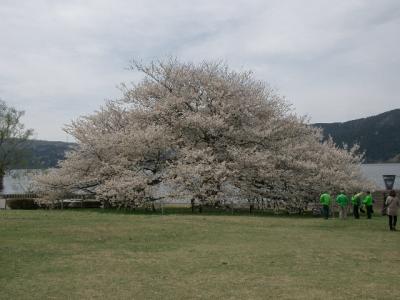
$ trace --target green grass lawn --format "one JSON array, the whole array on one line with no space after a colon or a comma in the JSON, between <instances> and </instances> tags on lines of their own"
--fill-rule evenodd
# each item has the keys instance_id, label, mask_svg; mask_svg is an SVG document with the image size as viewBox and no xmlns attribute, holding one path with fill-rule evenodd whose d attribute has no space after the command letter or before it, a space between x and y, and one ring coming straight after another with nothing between
<instances>
[{"instance_id":1,"label":"green grass lawn","mask_svg":"<svg viewBox=\"0 0 400 300\"><path fill-rule=\"evenodd\" d=\"M9 210L0 212L0 299L274 299L400 299L400 232L388 232L385 217L376 217L372 220L327 220L312 218L261 216L197 215L140 215L109 213L98 211L26 211Z\"/></svg>"}]
</instances>

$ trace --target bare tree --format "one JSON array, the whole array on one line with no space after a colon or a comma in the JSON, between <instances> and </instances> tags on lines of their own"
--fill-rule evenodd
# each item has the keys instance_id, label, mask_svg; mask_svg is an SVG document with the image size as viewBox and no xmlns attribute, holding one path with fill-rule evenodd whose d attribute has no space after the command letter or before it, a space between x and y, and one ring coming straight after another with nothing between
<instances>
[{"instance_id":1,"label":"bare tree","mask_svg":"<svg viewBox=\"0 0 400 300\"><path fill-rule=\"evenodd\" d=\"M26 142L34 132L30 129L25 129L25 126L21 122L21 118L25 113L9 106L2 100L0 100L0 190L3 190L3 181L6 171L13 165L17 164L22 159L22 155L26 147Z\"/></svg>"}]
</instances>

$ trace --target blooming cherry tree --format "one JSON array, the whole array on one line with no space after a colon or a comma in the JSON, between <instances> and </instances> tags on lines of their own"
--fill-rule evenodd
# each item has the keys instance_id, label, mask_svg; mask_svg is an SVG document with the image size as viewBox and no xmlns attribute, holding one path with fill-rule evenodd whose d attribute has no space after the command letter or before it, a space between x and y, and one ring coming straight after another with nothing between
<instances>
[{"instance_id":1,"label":"blooming cherry tree","mask_svg":"<svg viewBox=\"0 0 400 300\"><path fill-rule=\"evenodd\" d=\"M80 118L69 125L65 130L77 140L79 146L57 168L37 179L45 191L70 191L80 189L92 193L107 206L131 208L150 204L157 199L185 198L200 205L223 205L232 201L252 204L262 199L278 202L287 208L293 207L302 208L323 191L337 191L342 188L350 191L364 189L367 185L360 172L361 155L357 154L358 148L340 149L331 140L323 141L321 131L311 126L305 118L295 115L284 98L267 85L255 79L251 72L234 72L223 64L206 62L198 64L184 63L172 59L144 64L133 61L130 67L145 74L143 80L137 84L121 85L122 99L111 101L92 115Z\"/></svg>"}]
</instances>

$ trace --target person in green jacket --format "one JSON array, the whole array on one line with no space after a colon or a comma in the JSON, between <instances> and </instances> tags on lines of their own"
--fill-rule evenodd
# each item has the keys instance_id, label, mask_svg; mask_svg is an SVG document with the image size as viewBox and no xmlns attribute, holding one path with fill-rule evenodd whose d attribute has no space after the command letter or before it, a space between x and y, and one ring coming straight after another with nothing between
<instances>
[{"instance_id":1,"label":"person in green jacket","mask_svg":"<svg viewBox=\"0 0 400 300\"><path fill-rule=\"evenodd\" d=\"M346 196L344 191L340 191L342 192L336 197L336 201L339 207L339 218L342 219L346 219L347 217L347 208L349 201L348 197Z\"/></svg>"},{"instance_id":2,"label":"person in green jacket","mask_svg":"<svg viewBox=\"0 0 400 300\"><path fill-rule=\"evenodd\" d=\"M360 215L359 216L359 211L361 204L361 200L362 192L361 192L352 196L351 200L353 207L353 214L355 219L359 219Z\"/></svg>"},{"instance_id":3,"label":"person in green jacket","mask_svg":"<svg viewBox=\"0 0 400 300\"><path fill-rule=\"evenodd\" d=\"M365 205L367 212L367 218L370 220L373 212L373 201L371 193L368 191L367 190L365 198L363 200L363 204Z\"/></svg>"},{"instance_id":4,"label":"person in green jacket","mask_svg":"<svg viewBox=\"0 0 400 300\"><path fill-rule=\"evenodd\" d=\"M331 201L331 197L329 193L327 191L320 196L320 202L323 206L323 215L325 219L328 219L329 217L329 206Z\"/></svg>"}]
</instances>

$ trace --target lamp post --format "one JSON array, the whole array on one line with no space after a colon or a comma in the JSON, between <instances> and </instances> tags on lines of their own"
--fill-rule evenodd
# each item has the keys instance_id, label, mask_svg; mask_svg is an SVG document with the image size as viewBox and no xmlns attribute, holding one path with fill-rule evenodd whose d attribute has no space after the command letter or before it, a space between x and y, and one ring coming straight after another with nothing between
<instances>
[{"instance_id":1,"label":"lamp post","mask_svg":"<svg viewBox=\"0 0 400 300\"><path fill-rule=\"evenodd\" d=\"M392 190L393 188L396 176L397 175L381 175L383 176L383 180L385 185L386 191ZM383 192L383 198L382 211L382 215L385 215L386 213L386 206L385 204L386 200L386 196L387 196L386 192Z\"/></svg>"},{"instance_id":2,"label":"lamp post","mask_svg":"<svg viewBox=\"0 0 400 300\"><path fill-rule=\"evenodd\" d=\"M396 176L397 175L382 175L383 177L384 183L387 191L388 190L392 190L393 188Z\"/></svg>"}]
</instances>

